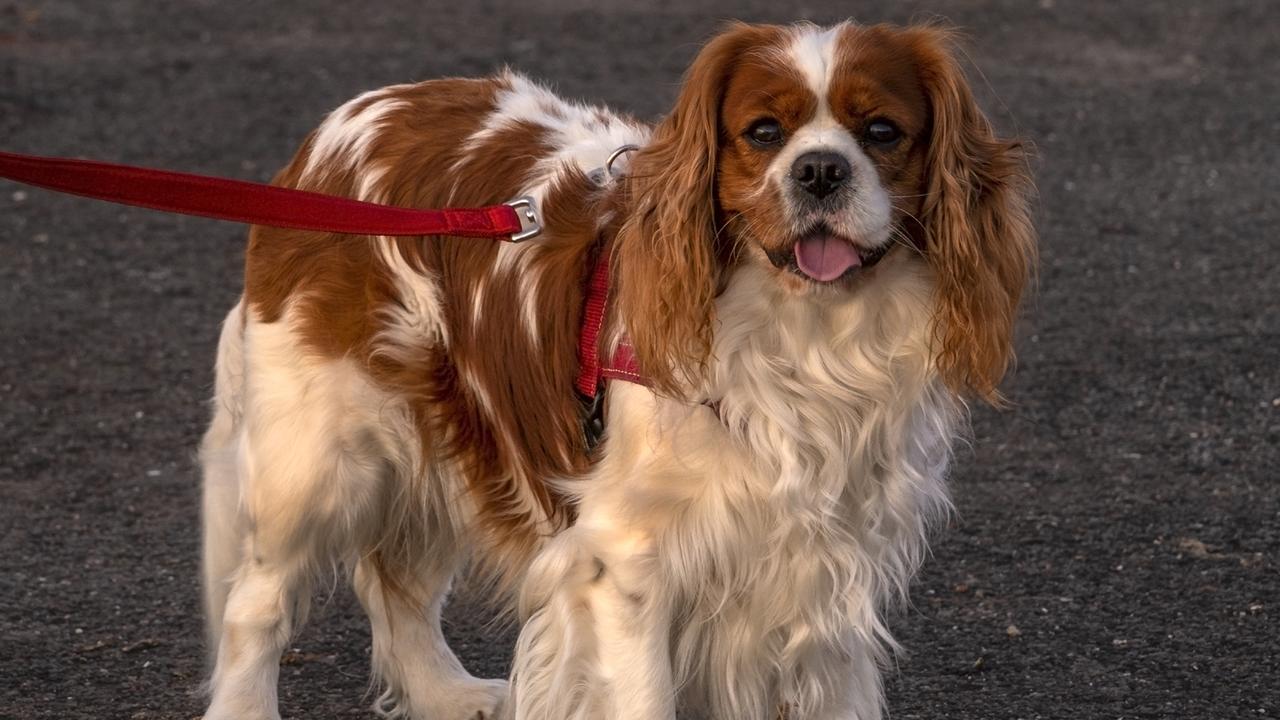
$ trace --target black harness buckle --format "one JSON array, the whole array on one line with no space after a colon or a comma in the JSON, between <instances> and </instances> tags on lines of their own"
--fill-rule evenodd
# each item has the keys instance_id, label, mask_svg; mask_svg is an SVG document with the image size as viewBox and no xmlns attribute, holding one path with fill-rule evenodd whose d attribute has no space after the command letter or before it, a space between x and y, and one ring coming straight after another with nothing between
<instances>
[{"instance_id":1,"label":"black harness buckle","mask_svg":"<svg viewBox=\"0 0 1280 720\"><path fill-rule=\"evenodd\" d=\"M602 440L605 428L604 410L605 400L605 383L599 382L594 397L588 396L580 392L576 393L581 405L581 412L583 435L588 451L594 450Z\"/></svg>"}]
</instances>

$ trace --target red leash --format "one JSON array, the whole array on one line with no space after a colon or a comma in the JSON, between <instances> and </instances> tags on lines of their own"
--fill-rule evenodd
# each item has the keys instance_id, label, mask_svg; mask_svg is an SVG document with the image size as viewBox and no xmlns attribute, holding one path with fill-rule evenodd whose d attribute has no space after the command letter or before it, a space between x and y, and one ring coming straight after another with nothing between
<instances>
[{"instance_id":1,"label":"red leash","mask_svg":"<svg viewBox=\"0 0 1280 720\"><path fill-rule=\"evenodd\" d=\"M532 199L521 198L502 205L468 209L418 209L400 208L251 182L92 161L22 155L0 152L0 177L51 190L157 210L267 226L340 233L389 236L443 235L505 239L518 243L542 232ZM646 385L629 343L624 338L607 361L603 363L598 350L610 286L610 258L606 251L595 262L588 285L578 351L580 365L574 384L584 404L584 431L589 448L599 442L604 429L604 381L611 378Z\"/></svg>"},{"instance_id":2,"label":"red leash","mask_svg":"<svg viewBox=\"0 0 1280 720\"><path fill-rule=\"evenodd\" d=\"M415 209L394 207L251 182L92 161L22 155L0 152L0 177L38 187L118 203L171 212L267 226L353 234L398 236L441 235L508 239L514 243L536 236L541 230L532 202L525 197L506 204L470 209Z\"/></svg>"}]
</instances>

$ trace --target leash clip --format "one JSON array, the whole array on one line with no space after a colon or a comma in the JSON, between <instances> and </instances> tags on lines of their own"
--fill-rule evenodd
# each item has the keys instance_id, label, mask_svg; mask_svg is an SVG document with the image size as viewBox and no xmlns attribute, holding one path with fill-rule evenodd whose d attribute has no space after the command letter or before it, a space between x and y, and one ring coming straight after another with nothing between
<instances>
[{"instance_id":1,"label":"leash clip","mask_svg":"<svg viewBox=\"0 0 1280 720\"><path fill-rule=\"evenodd\" d=\"M520 223L520 231L511 235L509 240L513 243L518 243L538 236L543 229L538 217L535 200L530 196L523 196L503 203L515 210Z\"/></svg>"}]
</instances>

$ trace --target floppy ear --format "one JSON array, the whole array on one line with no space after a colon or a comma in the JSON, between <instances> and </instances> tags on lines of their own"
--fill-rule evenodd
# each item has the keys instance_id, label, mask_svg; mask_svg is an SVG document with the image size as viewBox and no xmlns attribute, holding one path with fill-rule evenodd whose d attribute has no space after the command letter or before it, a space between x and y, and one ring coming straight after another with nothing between
<instances>
[{"instance_id":1,"label":"floppy ear","mask_svg":"<svg viewBox=\"0 0 1280 720\"><path fill-rule=\"evenodd\" d=\"M624 187L622 212L625 219L616 236L613 254L617 307L640 366L655 389L676 396L684 396L705 370L711 351L715 299L726 250L718 237L715 183L720 139L720 107L734 59L769 30L736 23L710 41L699 53L686 75L673 111L655 130L650 144L632 156Z\"/></svg>"},{"instance_id":2,"label":"floppy ear","mask_svg":"<svg viewBox=\"0 0 1280 720\"><path fill-rule=\"evenodd\" d=\"M1026 152L1018 141L999 138L977 105L968 84L955 59L951 34L935 28L917 28L906 31L919 65L932 110L932 127L926 159L924 197L920 219L925 231L926 254L937 278L938 310L935 328L938 369L945 383L956 392L970 392L994 405L1002 402L997 386L1013 358L1013 333L1019 301L1036 259L1035 236L1028 209L1031 187Z\"/></svg>"}]
</instances>

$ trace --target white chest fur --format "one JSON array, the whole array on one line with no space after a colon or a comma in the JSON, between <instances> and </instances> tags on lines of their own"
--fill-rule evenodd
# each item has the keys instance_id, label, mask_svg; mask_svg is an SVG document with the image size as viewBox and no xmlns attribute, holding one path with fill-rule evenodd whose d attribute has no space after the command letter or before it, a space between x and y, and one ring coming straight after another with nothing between
<instances>
[{"instance_id":1,"label":"white chest fur","mask_svg":"<svg viewBox=\"0 0 1280 720\"><path fill-rule=\"evenodd\" d=\"M799 717L879 717L879 669L893 643L881 614L888 600L902 593L924 554L926 524L948 506L944 478L960 407L933 376L928 345L931 285L924 269L902 257L879 268L879 276L854 294L821 298L788 296L754 269L740 270L720 299L713 377L705 392L710 405L687 405L659 399L640 386L613 384L606 457L582 488L581 515L572 540L635 606L660 605L671 628L668 644L672 680L691 706L709 707L716 717L766 718L787 703Z\"/></svg>"}]
</instances>

